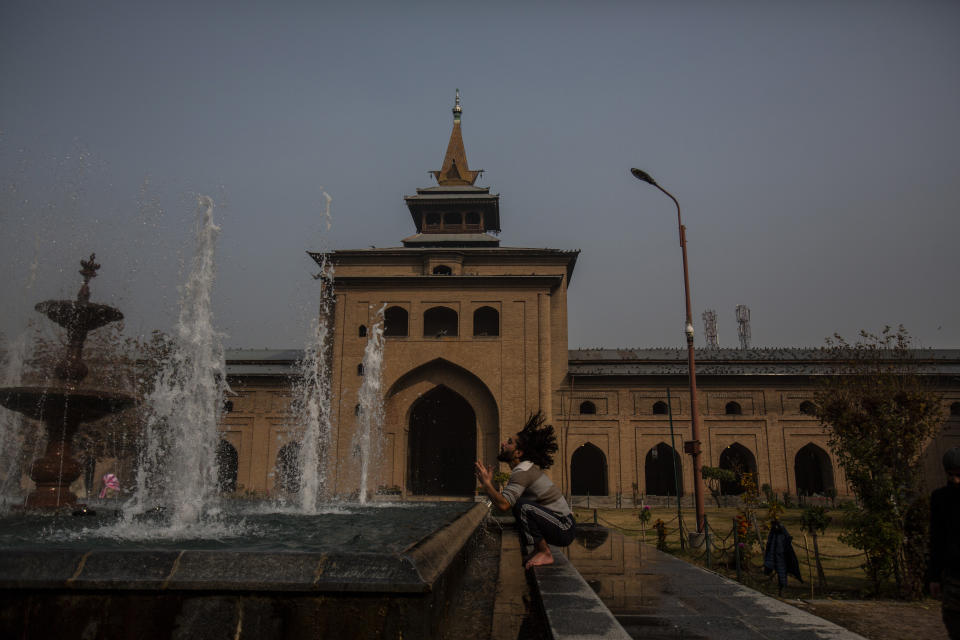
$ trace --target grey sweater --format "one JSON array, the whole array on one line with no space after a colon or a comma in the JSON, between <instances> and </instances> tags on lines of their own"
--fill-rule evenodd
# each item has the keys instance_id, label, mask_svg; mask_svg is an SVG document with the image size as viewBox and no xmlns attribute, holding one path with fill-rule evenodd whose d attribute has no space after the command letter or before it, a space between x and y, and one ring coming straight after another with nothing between
<instances>
[{"instance_id":1,"label":"grey sweater","mask_svg":"<svg viewBox=\"0 0 960 640\"><path fill-rule=\"evenodd\" d=\"M521 498L534 501L544 508L561 517L570 515L571 511L561 492L551 480L537 467L530 460L521 462L512 469L511 475L506 487L502 490L502 494L512 507L520 497Z\"/></svg>"}]
</instances>

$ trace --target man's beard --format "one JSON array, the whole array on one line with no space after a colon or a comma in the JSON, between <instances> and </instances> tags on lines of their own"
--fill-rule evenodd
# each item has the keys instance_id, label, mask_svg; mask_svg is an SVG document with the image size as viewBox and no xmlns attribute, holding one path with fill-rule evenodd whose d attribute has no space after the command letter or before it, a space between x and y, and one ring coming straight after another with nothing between
<instances>
[{"instance_id":1,"label":"man's beard","mask_svg":"<svg viewBox=\"0 0 960 640\"><path fill-rule=\"evenodd\" d=\"M510 463L513 457L513 453L505 451L506 450L501 450L497 456L497 460L503 462Z\"/></svg>"}]
</instances>

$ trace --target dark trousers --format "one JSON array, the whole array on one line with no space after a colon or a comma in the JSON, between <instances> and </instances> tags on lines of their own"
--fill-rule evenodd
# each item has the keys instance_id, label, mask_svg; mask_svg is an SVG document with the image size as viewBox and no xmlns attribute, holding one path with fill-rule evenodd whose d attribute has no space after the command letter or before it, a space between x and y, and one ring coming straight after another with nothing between
<instances>
[{"instance_id":1,"label":"dark trousers","mask_svg":"<svg viewBox=\"0 0 960 640\"><path fill-rule=\"evenodd\" d=\"M572 515L560 516L544 508L535 501L523 499L518 499L513 508L513 513L516 519L520 532L522 541L529 546L535 546L542 538L549 544L564 547L572 543L575 532L575 523Z\"/></svg>"},{"instance_id":2,"label":"dark trousers","mask_svg":"<svg viewBox=\"0 0 960 640\"><path fill-rule=\"evenodd\" d=\"M942 597L942 616L944 624L947 629L950 640L960 640L960 572L945 570L941 581Z\"/></svg>"}]
</instances>

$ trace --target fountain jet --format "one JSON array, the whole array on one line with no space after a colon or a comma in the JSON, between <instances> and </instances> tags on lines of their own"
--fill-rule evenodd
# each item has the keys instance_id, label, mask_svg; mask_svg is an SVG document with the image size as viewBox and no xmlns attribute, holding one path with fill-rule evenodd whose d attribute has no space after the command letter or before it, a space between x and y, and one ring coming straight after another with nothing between
<instances>
[{"instance_id":1,"label":"fountain jet","mask_svg":"<svg viewBox=\"0 0 960 640\"><path fill-rule=\"evenodd\" d=\"M166 508L170 516L170 528L177 529L197 523L209 508L217 493L218 469L216 453L220 438L218 428L227 387L224 353L219 334L213 326L212 292L215 275L215 245L220 229L213 221L214 202L208 197L202 195L199 199L196 249L191 271L183 288L173 350L164 364L148 403L153 413L146 430L145 444L138 473L138 488L132 511L141 512L159 506Z\"/></svg>"}]
</instances>

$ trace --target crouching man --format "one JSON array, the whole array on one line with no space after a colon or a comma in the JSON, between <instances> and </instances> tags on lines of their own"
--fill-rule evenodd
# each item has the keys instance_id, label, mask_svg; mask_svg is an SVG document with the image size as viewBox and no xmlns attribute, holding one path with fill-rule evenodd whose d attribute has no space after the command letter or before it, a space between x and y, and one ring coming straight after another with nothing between
<instances>
[{"instance_id":1,"label":"crouching man","mask_svg":"<svg viewBox=\"0 0 960 640\"><path fill-rule=\"evenodd\" d=\"M526 568L551 564L554 560L548 544L566 547L574 540L575 526L572 512L561 492L542 471L551 467L558 448L552 425L543 426L544 416L539 412L529 418L523 429L514 436L501 443L498 459L511 465L511 474L508 482L501 493L493 484L493 469L477 461L475 465L477 479L494 504L501 510L513 509L523 542L535 551L524 564Z\"/></svg>"}]
</instances>

